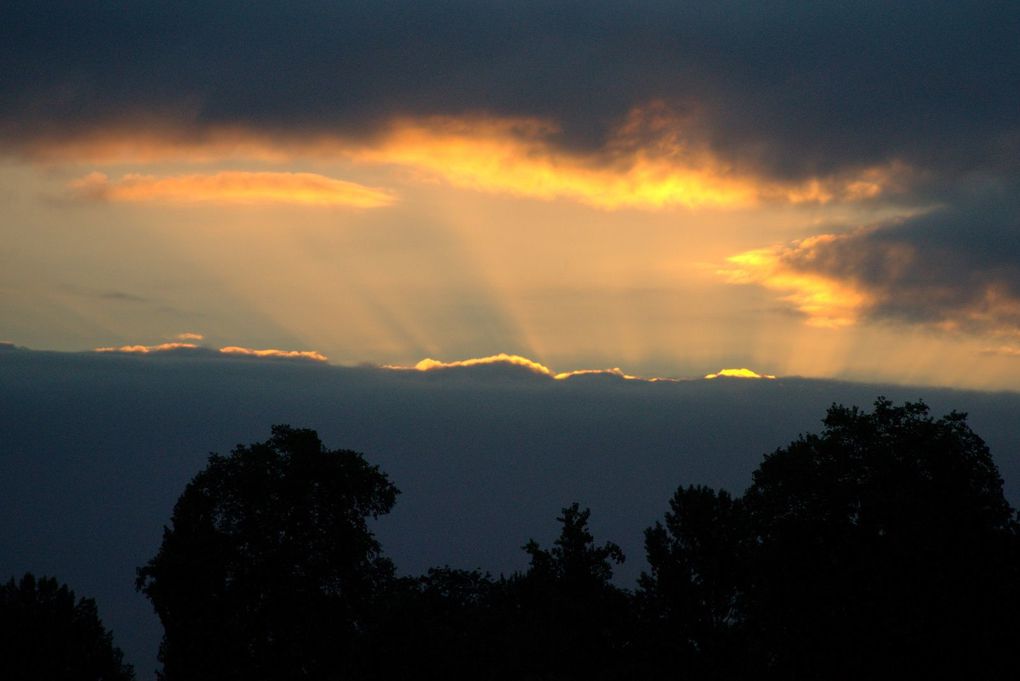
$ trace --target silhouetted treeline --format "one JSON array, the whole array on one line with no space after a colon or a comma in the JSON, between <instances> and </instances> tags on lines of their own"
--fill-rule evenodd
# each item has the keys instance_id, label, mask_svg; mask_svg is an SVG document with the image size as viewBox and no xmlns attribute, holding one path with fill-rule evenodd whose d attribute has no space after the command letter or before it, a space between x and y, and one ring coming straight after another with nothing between
<instances>
[{"instance_id":1,"label":"silhouetted treeline","mask_svg":"<svg viewBox=\"0 0 1020 681\"><path fill-rule=\"evenodd\" d=\"M678 488L661 520L645 531L647 569L632 590L613 583L613 567L625 559L617 544L596 542L588 527L589 511L574 503L561 511L559 537L550 548L529 540L523 547L531 561L526 571L498 576L443 567L419 577L398 577L365 522L390 511L399 492L385 475L356 452L326 449L313 431L276 426L269 441L236 448L229 457L214 455L182 493L158 554L138 572L138 587L150 598L166 630L160 653L164 681L328 679L566 680L571 679L1003 679L1016 677L1013 651L1020 631L1020 528L988 449L957 412L935 419L923 403L894 404L879 398L871 412L838 406L829 408L821 434L804 436L766 456L742 496L697 485Z\"/></svg>"},{"instance_id":2,"label":"silhouetted treeline","mask_svg":"<svg viewBox=\"0 0 1020 681\"><path fill-rule=\"evenodd\" d=\"M122 652L112 644L112 634L106 630L99 619L95 602L88 598L76 599L74 592L54 579L26 574L18 580L13 579L0 586L0 679L7 681L133 681L135 677L131 666L123 663Z\"/></svg>"}]
</instances>

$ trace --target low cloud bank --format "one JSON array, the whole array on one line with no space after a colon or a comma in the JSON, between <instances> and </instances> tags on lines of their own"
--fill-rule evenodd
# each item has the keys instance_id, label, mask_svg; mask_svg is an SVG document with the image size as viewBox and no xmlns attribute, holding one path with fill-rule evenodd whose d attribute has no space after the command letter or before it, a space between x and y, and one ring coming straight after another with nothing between
<instances>
[{"instance_id":1,"label":"low cloud bank","mask_svg":"<svg viewBox=\"0 0 1020 681\"><path fill-rule=\"evenodd\" d=\"M584 376L607 376L625 380L650 382L675 381L680 379L658 377L644 378L628 374L618 367L603 369L583 369L557 372L542 364L522 356L503 353L479 358L450 361L442 361L429 358L423 359L413 366L385 365L381 368L397 371L409 371L428 372L466 369L474 367L518 367L539 376L562 380Z\"/></svg>"},{"instance_id":2,"label":"low cloud bank","mask_svg":"<svg viewBox=\"0 0 1020 681\"><path fill-rule=\"evenodd\" d=\"M269 359L286 359L309 360L325 363L329 358L323 354L313 350L284 350L272 348L266 349L260 349L237 346L225 346L217 349L186 342L168 342L152 345L144 345L138 344L95 348L93 352L100 353L139 354L145 355L160 354L217 354L221 356ZM178 337L186 337L198 339L203 337L199 334L182 334Z\"/></svg>"}]
</instances>

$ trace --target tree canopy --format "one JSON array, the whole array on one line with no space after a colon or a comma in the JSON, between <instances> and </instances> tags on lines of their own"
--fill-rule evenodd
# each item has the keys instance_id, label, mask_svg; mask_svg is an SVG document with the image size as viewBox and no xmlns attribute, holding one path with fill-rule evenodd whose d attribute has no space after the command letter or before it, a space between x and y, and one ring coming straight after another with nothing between
<instances>
[{"instance_id":1,"label":"tree canopy","mask_svg":"<svg viewBox=\"0 0 1020 681\"><path fill-rule=\"evenodd\" d=\"M383 556L366 520L389 512L399 492L386 476L355 451L326 449L314 431L275 426L268 441L236 447L229 456L211 455L207 466L189 483L177 503L158 554L138 572L138 588L149 597L165 628L161 654L165 681L213 679L321 679L342 676L354 638L365 625L374 597L392 577L392 565Z\"/></svg>"},{"instance_id":2,"label":"tree canopy","mask_svg":"<svg viewBox=\"0 0 1020 681\"><path fill-rule=\"evenodd\" d=\"M621 563L624 555L614 543L596 544L587 524L591 512L575 503L562 510L560 534L550 549L543 549L535 540L523 547L532 559L528 570L495 579L479 572L446 568L432 569L421 578L400 580L381 612L363 648L370 659L363 668L364 678L384 680L418 678L454 681L544 679L628 679L630 618L627 593L612 584L612 562Z\"/></svg>"},{"instance_id":3,"label":"tree canopy","mask_svg":"<svg viewBox=\"0 0 1020 681\"><path fill-rule=\"evenodd\" d=\"M707 670L732 663L734 659L734 624L739 612L739 590L746 566L745 546L746 522L742 501L721 490L717 491L704 486L679 487L670 502L670 510L665 514L664 523L658 522L644 533L649 570L640 577L636 603L642 615L642 626L637 635L647 657L659 668L679 669L697 678Z\"/></svg>"},{"instance_id":4,"label":"tree canopy","mask_svg":"<svg viewBox=\"0 0 1020 681\"><path fill-rule=\"evenodd\" d=\"M737 499L702 488L679 489L663 524L654 526L646 536L650 569L640 582L647 613L672 627L700 661L716 671L738 664L770 679L858 678L882 673L937 678L1003 678L1007 674L1009 638L1017 634L1017 527L1015 513L1004 497L1001 479L985 443L967 426L965 415L953 412L936 420L924 403L894 404L880 397L871 412L834 405L827 412L822 433L805 435L765 457L744 495ZM721 640L728 651L725 660L708 658Z\"/></svg>"},{"instance_id":5,"label":"tree canopy","mask_svg":"<svg viewBox=\"0 0 1020 681\"><path fill-rule=\"evenodd\" d=\"M131 665L124 664L122 652L113 643L112 634L106 630L99 618L95 601L88 598L76 599L74 591L48 577L37 578L29 573L17 581L13 579L0 587L0 674L5 681L131 681L135 678Z\"/></svg>"},{"instance_id":6,"label":"tree canopy","mask_svg":"<svg viewBox=\"0 0 1020 681\"><path fill-rule=\"evenodd\" d=\"M516 634L518 649L522 651L521 672L517 678L605 679L618 678L626 666L623 651L627 635L629 610L626 595L611 583L614 564L622 563L626 557L613 541L597 545L588 526L591 511L573 503L557 518L561 525L560 534L550 549L544 549L533 539L523 547L530 557L529 571L513 580L513 594L520 617Z\"/></svg>"},{"instance_id":7,"label":"tree canopy","mask_svg":"<svg viewBox=\"0 0 1020 681\"><path fill-rule=\"evenodd\" d=\"M807 434L765 456L742 496L694 484L678 487L663 518L644 533L648 565L633 593L613 583L613 567L625 558L616 543L597 544L589 528L590 511L575 503L561 510L559 536L548 549L531 540L523 547L531 560L527 570L495 578L477 571L435 567L422 577L396 577L366 521L390 511L398 492L386 476L355 452L326 449L313 431L276 426L270 441L237 447L229 457L214 455L181 495L157 556L139 571L138 586L152 601L166 629L161 653L166 681L216 679L531 679L738 678L818 680L870 677L1007 679L1013 676L1012 644L1020 633L1020 527L988 448L958 412L935 419L923 402L894 405L881 397L871 411L832 405L818 434Z\"/></svg>"}]
</instances>

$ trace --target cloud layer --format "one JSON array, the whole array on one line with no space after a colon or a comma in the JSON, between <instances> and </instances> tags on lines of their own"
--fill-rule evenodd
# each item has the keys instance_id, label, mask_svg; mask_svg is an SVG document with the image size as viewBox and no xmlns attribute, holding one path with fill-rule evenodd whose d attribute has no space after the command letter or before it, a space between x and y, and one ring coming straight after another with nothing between
<instances>
[{"instance_id":1,"label":"cloud layer","mask_svg":"<svg viewBox=\"0 0 1020 681\"><path fill-rule=\"evenodd\" d=\"M827 234L731 256L721 274L733 283L756 283L778 291L813 324L825 326L847 326L863 319L918 324L942 330L1020 338L1020 206L1014 197L999 189L956 198L954 203L917 216L839 234Z\"/></svg>"},{"instance_id":2,"label":"cloud layer","mask_svg":"<svg viewBox=\"0 0 1020 681\"><path fill-rule=\"evenodd\" d=\"M581 376L606 376L626 380L650 382L671 382L678 379L656 377L644 378L628 374L618 367L603 369L585 369L557 372L542 364L522 356L502 353L486 357L449 361L443 361L427 358L420 361L413 366L385 365L384 369L399 371L435 372L447 370L492 367L509 367L522 369L532 374L557 380L564 380Z\"/></svg>"},{"instance_id":3,"label":"cloud layer","mask_svg":"<svg viewBox=\"0 0 1020 681\"><path fill-rule=\"evenodd\" d=\"M158 354L179 355L183 353L192 354L258 358L310 360L323 363L328 361L328 357L316 351L310 350L284 350L272 348L266 349L260 349L237 346L226 346L215 349L200 346L194 343L180 342L168 342L154 345L144 345L138 344L132 345L101 347L95 348L93 352L102 353L137 354L146 355ZM189 336L198 336L198 334L181 334L180 337Z\"/></svg>"},{"instance_id":4,"label":"cloud layer","mask_svg":"<svg viewBox=\"0 0 1020 681\"><path fill-rule=\"evenodd\" d=\"M764 374L760 374L752 370L745 368L732 368L728 369L722 369L714 373L707 374L704 378L710 380L718 378L764 379L775 379L775 375Z\"/></svg>"},{"instance_id":5,"label":"cloud layer","mask_svg":"<svg viewBox=\"0 0 1020 681\"><path fill-rule=\"evenodd\" d=\"M773 176L809 177L896 161L954 172L976 168L1016 171L1020 138L1015 93L1020 87L1019 14L1012 3L884 2L752 3L741 0L711 3L609 3L385 2L370 8L319 0L252 5L235 0L213 3L83 3L67 0L44 4L15 0L5 3L0 17L1 67L7 76L0 92L0 141L9 150L28 150L46 142L110 129L159 130L191 140L215 129L252 129L285 136L309 137L325 133L367 138L397 117L462 116L479 110L500 118L529 118L555 123L557 145L578 151L602 148L635 108L660 101L677 115L676 131L736 165L760 167Z\"/></svg>"},{"instance_id":6,"label":"cloud layer","mask_svg":"<svg viewBox=\"0 0 1020 681\"><path fill-rule=\"evenodd\" d=\"M254 204L275 203L316 206L344 206L358 208L374 208L392 204L395 199L390 192L312 173L224 171L212 174L192 174L163 177L135 174L126 175L117 181L111 181L104 173L94 172L70 183L70 189L79 197L114 202L215 203L228 204Z\"/></svg>"},{"instance_id":7,"label":"cloud layer","mask_svg":"<svg viewBox=\"0 0 1020 681\"><path fill-rule=\"evenodd\" d=\"M152 345L143 345L139 344L118 346L97 347L93 352L104 353L139 354L165 353L186 350L196 350L200 347L193 343L175 342L169 342Z\"/></svg>"},{"instance_id":8,"label":"cloud layer","mask_svg":"<svg viewBox=\"0 0 1020 681\"><path fill-rule=\"evenodd\" d=\"M234 346L227 346L219 349L220 353L225 355L254 357L261 358L304 359L312 360L320 362L324 362L328 361L328 357L316 351L307 350L301 351L273 349L257 349Z\"/></svg>"},{"instance_id":9,"label":"cloud layer","mask_svg":"<svg viewBox=\"0 0 1020 681\"><path fill-rule=\"evenodd\" d=\"M711 150L704 140L684 139L681 134L685 121L675 119L662 104L633 109L619 127L609 130L602 150L582 151L561 148L554 142L558 127L538 121L476 117L397 121L370 145L346 152L359 160L403 166L444 179L454 185L491 192L545 199L570 199L601 208L746 207L760 202L819 203L873 199L894 185L905 170L896 165L802 180L764 179L747 170L736 170Z\"/></svg>"}]
</instances>

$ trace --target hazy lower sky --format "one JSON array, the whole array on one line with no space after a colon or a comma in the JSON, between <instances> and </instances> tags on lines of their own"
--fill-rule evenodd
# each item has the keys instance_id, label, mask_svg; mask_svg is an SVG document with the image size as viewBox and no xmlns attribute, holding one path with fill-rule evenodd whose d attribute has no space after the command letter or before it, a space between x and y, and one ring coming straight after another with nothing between
<instances>
[{"instance_id":1,"label":"hazy lower sky","mask_svg":"<svg viewBox=\"0 0 1020 681\"><path fill-rule=\"evenodd\" d=\"M1013 2L420 2L105 2L8 0L0 15L0 340L40 349L151 348L167 343L315 353L337 364L413 365L426 357L448 362L506 353L529 358L557 372L614 366L634 375L685 377L745 366L761 373L986 388L1020 388L1020 9Z\"/></svg>"}]
</instances>

